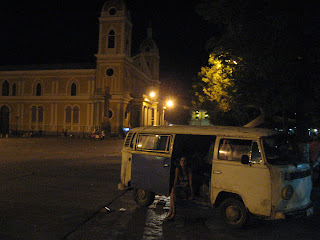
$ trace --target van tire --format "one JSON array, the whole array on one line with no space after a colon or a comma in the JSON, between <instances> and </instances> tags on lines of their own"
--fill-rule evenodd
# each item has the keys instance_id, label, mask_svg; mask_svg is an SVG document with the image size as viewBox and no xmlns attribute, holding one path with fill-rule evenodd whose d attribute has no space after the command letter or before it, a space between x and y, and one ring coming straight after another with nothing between
<instances>
[{"instance_id":1,"label":"van tire","mask_svg":"<svg viewBox=\"0 0 320 240\"><path fill-rule=\"evenodd\" d=\"M145 207L150 206L153 202L155 198L155 194L153 192L142 189L136 188L133 191L133 196L136 203L140 206Z\"/></svg>"},{"instance_id":2,"label":"van tire","mask_svg":"<svg viewBox=\"0 0 320 240\"><path fill-rule=\"evenodd\" d=\"M220 213L224 221L229 225L236 228L240 228L244 226L248 221L249 217L249 214L243 202L233 198L228 198L221 203L220 208Z\"/></svg>"}]
</instances>

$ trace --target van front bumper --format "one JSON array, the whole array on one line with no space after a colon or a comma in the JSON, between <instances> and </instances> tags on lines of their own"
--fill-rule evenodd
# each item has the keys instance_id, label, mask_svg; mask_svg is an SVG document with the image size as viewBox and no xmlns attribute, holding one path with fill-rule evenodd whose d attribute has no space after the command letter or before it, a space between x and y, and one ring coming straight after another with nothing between
<instances>
[{"instance_id":1,"label":"van front bumper","mask_svg":"<svg viewBox=\"0 0 320 240\"><path fill-rule=\"evenodd\" d=\"M313 205L312 203L301 209L296 210L287 212L276 212L274 220L275 219L284 219L295 218L308 217L312 215L313 215Z\"/></svg>"}]
</instances>

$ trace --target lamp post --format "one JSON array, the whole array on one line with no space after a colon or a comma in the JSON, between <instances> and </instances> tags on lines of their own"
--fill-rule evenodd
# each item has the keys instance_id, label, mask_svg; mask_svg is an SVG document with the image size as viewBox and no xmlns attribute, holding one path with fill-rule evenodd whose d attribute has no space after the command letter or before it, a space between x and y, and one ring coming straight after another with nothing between
<instances>
[{"instance_id":1,"label":"lamp post","mask_svg":"<svg viewBox=\"0 0 320 240\"><path fill-rule=\"evenodd\" d=\"M174 103L173 100L169 99L168 101L167 99L165 106L163 107L163 111L164 125L168 125L168 123L165 117L165 111L168 109L172 109L174 107Z\"/></svg>"}]
</instances>

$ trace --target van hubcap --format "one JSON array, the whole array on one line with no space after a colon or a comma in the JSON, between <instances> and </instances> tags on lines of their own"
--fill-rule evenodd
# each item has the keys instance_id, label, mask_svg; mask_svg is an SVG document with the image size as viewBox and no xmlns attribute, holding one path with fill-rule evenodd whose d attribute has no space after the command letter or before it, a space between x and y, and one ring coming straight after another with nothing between
<instances>
[{"instance_id":1,"label":"van hubcap","mask_svg":"<svg viewBox=\"0 0 320 240\"><path fill-rule=\"evenodd\" d=\"M146 192L142 189L138 189L138 193L137 194L139 199L145 199L146 195Z\"/></svg>"},{"instance_id":2,"label":"van hubcap","mask_svg":"<svg viewBox=\"0 0 320 240\"><path fill-rule=\"evenodd\" d=\"M241 213L240 209L235 206L229 206L226 210L226 217L229 221L234 222L236 222L240 220L241 218Z\"/></svg>"}]
</instances>

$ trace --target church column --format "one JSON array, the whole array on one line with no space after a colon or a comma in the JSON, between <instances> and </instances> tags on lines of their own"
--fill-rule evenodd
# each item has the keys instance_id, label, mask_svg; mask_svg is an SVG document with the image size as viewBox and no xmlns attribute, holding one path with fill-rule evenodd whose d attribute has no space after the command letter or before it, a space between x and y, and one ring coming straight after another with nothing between
<instances>
[{"instance_id":1,"label":"church column","mask_svg":"<svg viewBox=\"0 0 320 240\"><path fill-rule=\"evenodd\" d=\"M147 126L148 124L148 109L145 105L144 111L145 113L144 126Z\"/></svg>"},{"instance_id":2,"label":"church column","mask_svg":"<svg viewBox=\"0 0 320 240\"><path fill-rule=\"evenodd\" d=\"M141 109L140 125L140 126L144 126L145 115L145 111L144 106L143 104L140 109Z\"/></svg>"},{"instance_id":3,"label":"church column","mask_svg":"<svg viewBox=\"0 0 320 240\"><path fill-rule=\"evenodd\" d=\"M151 124L152 113L151 115L152 108L151 107L148 107L148 126L152 125Z\"/></svg>"},{"instance_id":4,"label":"church column","mask_svg":"<svg viewBox=\"0 0 320 240\"><path fill-rule=\"evenodd\" d=\"M153 117L153 121L154 125L159 125L157 118L158 120L158 113L157 108L153 108L153 114L154 112Z\"/></svg>"}]
</instances>

